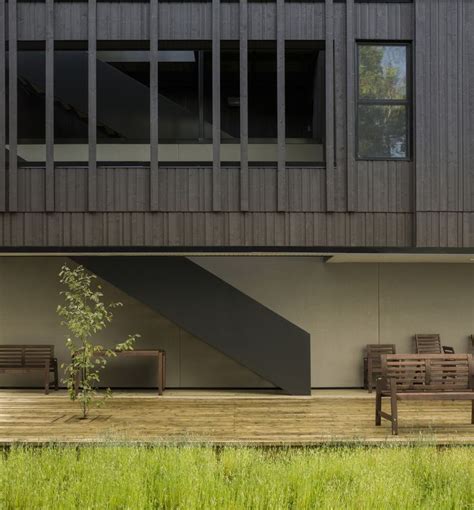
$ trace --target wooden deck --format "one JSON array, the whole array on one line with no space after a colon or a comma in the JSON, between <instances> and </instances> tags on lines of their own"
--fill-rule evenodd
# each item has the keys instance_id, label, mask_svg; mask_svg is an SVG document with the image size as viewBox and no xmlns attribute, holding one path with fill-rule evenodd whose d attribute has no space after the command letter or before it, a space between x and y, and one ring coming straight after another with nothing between
<instances>
[{"instance_id":1,"label":"wooden deck","mask_svg":"<svg viewBox=\"0 0 474 510\"><path fill-rule=\"evenodd\" d=\"M45 396L39 391L0 390L0 443L7 444L19 441L32 443L45 442L104 442L108 441L179 442L203 442L217 444L231 443L305 445L338 442L363 442L368 443L428 441L440 444L474 444L474 425L470 425L470 402L400 402L400 436L391 436L389 423L385 421L381 427L374 427L374 396L360 390L316 390L311 397L289 397L262 392L204 391L169 390L160 398L153 392L116 392L103 408L93 410L90 421L79 421L78 405L70 402L64 390Z\"/></svg>"}]
</instances>

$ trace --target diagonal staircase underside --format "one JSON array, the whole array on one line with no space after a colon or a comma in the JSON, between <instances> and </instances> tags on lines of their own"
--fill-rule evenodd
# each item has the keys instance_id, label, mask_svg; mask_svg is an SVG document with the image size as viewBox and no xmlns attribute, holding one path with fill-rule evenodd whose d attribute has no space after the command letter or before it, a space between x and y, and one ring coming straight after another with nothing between
<instances>
[{"instance_id":1,"label":"diagonal staircase underside","mask_svg":"<svg viewBox=\"0 0 474 510\"><path fill-rule=\"evenodd\" d=\"M72 258L76 262L81 264L99 277L166 317L180 327L278 387L290 394L306 395L310 393L310 334L185 257L151 256L88 256Z\"/></svg>"}]
</instances>

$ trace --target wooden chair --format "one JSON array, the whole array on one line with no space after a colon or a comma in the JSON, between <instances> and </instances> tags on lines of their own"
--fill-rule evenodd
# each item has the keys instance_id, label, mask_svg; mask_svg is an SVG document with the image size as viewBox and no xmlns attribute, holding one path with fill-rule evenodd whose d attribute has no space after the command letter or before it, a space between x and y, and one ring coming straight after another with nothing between
<instances>
[{"instance_id":1,"label":"wooden chair","mask_svg":"<svg viewBox=\"0 0 474 510\"><path fill-rule=\"evenodd\" d=\"M417 354L454 354L455 352L454 348L450 346L442 346L440 336L439 334L415 334L415 349Z\"/></svg>"},{"instance_id":2,"label":"wooden chair","mask_svg":"<svg viewBox=\"0 0 474 510\"><path fill-rule=\"evenodd\" d=\"M366 387L370 394L375 386L375 379L381 375L381 354L396 354L396 349L395 344L367 344L366 351L366 356L364 361L365 369L365 375Z\"/></svg>"},{"instance_id":3,"label":"wooden chair","mask_svg":"<svg viewBox=\"0 0 474 510\"><path fill-rule=\"evenodd\" d=\"M44 381L45 394L49 394L50 377L50 373L53 373L55 390L58 390L58 367L57 360L54 356L54 345L0 345L0 373L5 373L9 372L18 373L23 373L38 372L43 373Z\"/></svg>"}]
</instances>

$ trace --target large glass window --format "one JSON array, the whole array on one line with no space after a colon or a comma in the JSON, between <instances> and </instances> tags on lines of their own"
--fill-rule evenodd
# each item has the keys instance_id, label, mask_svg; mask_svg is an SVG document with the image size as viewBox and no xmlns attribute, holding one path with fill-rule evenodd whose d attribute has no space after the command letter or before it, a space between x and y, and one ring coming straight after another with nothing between
<instances>
[{"instance_id":1,"label":"large glass window","mask_svg":"<svg viewBox=\"0 0 474 510\"><path fill-rule=\"evenodd\" d=\"M405 44L397 44L385 45L361 43L358 47L358 87L357 122L357 156L361 159L408 159L410 155L410 115L409 46Z\"/></svg>"}]
</instances>

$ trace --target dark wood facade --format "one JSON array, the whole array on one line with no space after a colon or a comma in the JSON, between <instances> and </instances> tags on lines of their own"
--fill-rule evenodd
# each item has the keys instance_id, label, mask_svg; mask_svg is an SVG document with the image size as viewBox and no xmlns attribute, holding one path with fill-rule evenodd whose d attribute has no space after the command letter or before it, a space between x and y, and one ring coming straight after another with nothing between
<instances>
[{"instance_id":1,"label":"dark wood facade","mask_svg":"<svg viewBox=\"0 0 474 510\"><path fill-rule=\"evenodd\" d=\"M5 89L10 87L9 125L0 125L0 156L9 130L9 166L0 158L0 248L70 247L75 248L157 247L237 247L291 247L464 248L474 247L474 2L470 0L416 0L412 2L304 1L126 1L2 1L0 9L0 118L5 119ZM96 127L89 129L89 164L81 167L57 166L53 160L53 119L46 113L46 164L42 167L17 166L15 100L17 41L46 41L46 105L53 103L53 41L87 41L89 52L89 119L96 119L95 55L97 40L150 41L150 52L157 52L161 41L211 41L215 56L222 41L239 40L241 73L241 165L221 165L219 137L220 102L213 102L213 163L171 167L158 161L158 116L151 116L151 165L106 167L96 164ZM355 155L355 51L357 41L402 41L411 43L413 59L413 152L411 161L357 161ZM285 165L285 113L284 55L285 41L325 41L326 53L326 164L315 166ZM252 165L248 160L248 124L245 71L248 40L273 40L277 47L278 161L273 165ZM212 97L219 97L219 59L213 59ZM150 81L150 111L157 111L157 82ZM9 80L6 84L5 58L9 58Z\"/></svg>"}]
</instances>

